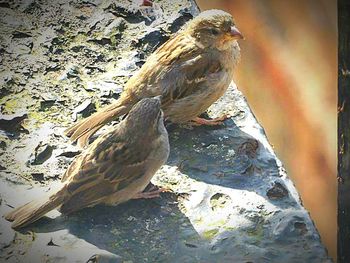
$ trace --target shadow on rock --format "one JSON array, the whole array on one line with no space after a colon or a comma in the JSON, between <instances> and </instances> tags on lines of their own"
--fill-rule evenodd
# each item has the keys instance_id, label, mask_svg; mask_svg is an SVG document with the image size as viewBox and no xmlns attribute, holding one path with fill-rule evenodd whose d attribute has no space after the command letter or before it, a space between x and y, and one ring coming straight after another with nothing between
<instances>
[{"instance_id":1,"label":"shadow on rock","mask_svg":"<svg viewBox=\"0 0 350 263\"><path fill-rule=\"evenodd\" d=\"M209 127L195 127L192 129L185 129L172 124L168 125L169 136L171 152L167 164L171 166L177 166L182 173L187 175L194 180L201 181L207 184L216 185L239 190L244 190L257 193L275 205L284 208L297 203L287 189L280 177L281 177L280 168L277 163L274 155L260 142L255 138L241 130L232 120L227 120L223 126Z\"/></svg>"},{"instance_id":2,"label":"shadow on rock","mask_svg":"<svg viewBox=\"0 0 350 263\"><path fill-rule=\"evenodd\" d=\"M195 231L187 217L182 213L177 206L176 198L175 194L163 193L161 198L149 200L133 200L115 207L105 206L97 206L93 208L88 208L67 216L62 215L54 219L44 218L32 225L31 230L37 233L52 233L53 236L51 242L55 245L59 246L54 236L56 231L67 229L69 233L99 248L120 256L124 260L131 260L137 262L192 262L200 253L201 247L206 245Z\"/></svg>"}]
</instances>

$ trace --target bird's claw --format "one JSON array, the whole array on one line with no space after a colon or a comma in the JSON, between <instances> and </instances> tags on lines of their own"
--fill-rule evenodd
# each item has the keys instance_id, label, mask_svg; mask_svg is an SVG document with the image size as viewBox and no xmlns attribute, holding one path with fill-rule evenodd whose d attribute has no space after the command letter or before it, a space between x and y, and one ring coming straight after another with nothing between
<instances>
[{"instance_id":1,"label":"bird's claw","mask_svg":"<svg viewBox=\"0 0 350 263\"><path fill-rule=\"evenodd\" d=\"M148 199L160 197L160 193L167 192L171 192L171 190L167 188L162 188L162 187L155 190L149 190L145 192L141 192L136 194L132 199Z\"/></svg>"},{"instance_id":2,"label":"bird's claw","mask_svg":"<svg viewBox=\"0 0 350 263\"><path fill-rule=\"evenodd\" d=\"M230 116L225 114L225 115L222 116L217 118L211 119L210 120L198 117L194 118L191 122L192 125L195 126L200 126L205 125L210 126L214 126L223 124L224 121L230 118Z\"/></svg>"}]
</instances>

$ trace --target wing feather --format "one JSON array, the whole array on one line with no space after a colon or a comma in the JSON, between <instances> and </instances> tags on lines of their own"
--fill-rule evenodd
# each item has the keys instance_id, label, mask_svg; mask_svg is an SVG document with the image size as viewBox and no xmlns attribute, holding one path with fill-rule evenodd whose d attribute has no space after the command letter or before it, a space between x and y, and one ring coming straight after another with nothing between
<instances>
[{"instance_id":1,"label":"wing feather","mask_svg":"<svg viewBox=\"0 0 350 263\"><path fill-rule=\"evenodd\" d=\"M223 68L218 57L216 52L212 50L208 50L204 51L201 47L197 45L194 39L181 33L174 36L166 42L151 55L141 69L130 79L126 85L125 90L127 92L133 93L136 97L141 98L162 95L162 103L163 105L192 94L198 91L199 87L204 87L200 84L205 82L208 76L219 71Z\"/></svg>"},{"instance_id":2,"label":"wing feather","mask_svg":"<svg viewBox=\"0 0 350 263\"><path fill-rule=\"evenodd\" d=\"M118 130L107 134L96 140L86 152L76 158L68 169L63 179L70 182L67 185L67 189L71 195L69 203L62 207L62 212L73 211L75 204L79 208L90 206L95 204L99 200L99 202L109 195L129 185L130 183L144 175L146 167L145 163L152 149L143 149L139 145L140 151L136 152L131 150L136 148L135 142L126 140L123 135L119 133Z\"/></svg>"}]
</instances>

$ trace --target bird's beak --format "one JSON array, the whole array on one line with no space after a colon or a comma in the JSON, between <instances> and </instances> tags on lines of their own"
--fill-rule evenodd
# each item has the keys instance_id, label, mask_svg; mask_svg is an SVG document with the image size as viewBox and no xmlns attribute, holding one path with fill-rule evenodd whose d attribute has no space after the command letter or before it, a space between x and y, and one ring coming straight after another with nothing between
<instances>
[{"instance_id":1,"label":"bird's beak","mask_svg":"<svg viewBox=\"0 0 350 263\"><path fill-rule=\"evenodd\" d=\"M230 35L232 38L237 40L240 39L244 39L244 37L241 33L237 28L238 27L232 26L231 28Z\"/></svg>"}]
</instances>

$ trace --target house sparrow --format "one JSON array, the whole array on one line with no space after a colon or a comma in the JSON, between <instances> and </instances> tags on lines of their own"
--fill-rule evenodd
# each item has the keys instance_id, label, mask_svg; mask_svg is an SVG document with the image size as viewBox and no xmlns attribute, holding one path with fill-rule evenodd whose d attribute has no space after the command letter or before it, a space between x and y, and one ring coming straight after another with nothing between
<instances>
[{"instance_id":1,"label":"house sparrow","mask_svg":"<svg viewBox=\"0 0 350 263\"><path fill-rule=\"evenodd\" d=\"M169 153L169 146L168 135L164 125L160 98L145 98L132 107L127 117L122 121L111 131L98 138L94 143L75 159L66 171L62 179L64 185L61 190L50 196L29 203L16 209L5 216L6 220L13 221L12 227L16 229L26 226L37 220L56 207L64 214L68 214L86 207L91 207L99 204L116 205L134 198L152 198L158 196L162 189L149 192L142 192L146 187L155 173L167 160Z\"/></svg>"},{"instance_id":2,"label":"house sparrow","mask_svg":"<svg viewBox=\"0 0 350 263\"><path fill-rule=\"evenodd\" d=\"M221 10L211 10L203 12L187 24L185 28L171 38L150 55L144 64L134 76L129 79L120 98L112 104L104 108L66 130L67 136L71 137L72 141L78 140L80 146L86 145L90 136L107 123L127 113L136 102L146 97L162 96L162 107L166 119L176 123L184 123L189 122L201 125L218 125L226 118L221 118L210 120L197 117L202 113L213 103L225 93L232 79L233 70L240 57L240 51L237 40L244 38L237 28L231 15Z\"/></svg>"}]
</instances>

